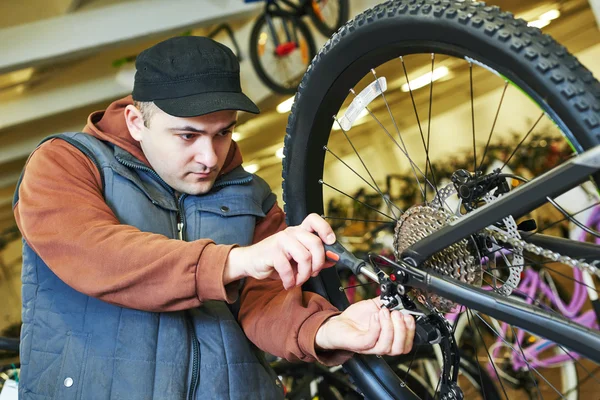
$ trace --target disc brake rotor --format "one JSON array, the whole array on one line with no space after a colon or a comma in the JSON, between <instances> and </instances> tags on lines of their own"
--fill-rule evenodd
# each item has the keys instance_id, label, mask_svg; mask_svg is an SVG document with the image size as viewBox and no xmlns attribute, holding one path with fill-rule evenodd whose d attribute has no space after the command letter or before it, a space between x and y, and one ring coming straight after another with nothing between
<instances>
[{"instance_id":1,"label":"disc brake rotor","mask_svg":"<svg viewBox=\"0 0 600 400\"><path fill-rule=\"evenodd\" d=\"M486 254L483 259L477 242L473 236L461 240L433 255L421 267L478 287L482 287L484 268L481 260L485 260L485 269L493 269L496 261L495 254L501 250L495 239L488 235L489 246L484 249ZM405 211L397 222L394 232L394 240L393 249L397 260L404 250L460 217L447 210L446 201L449 197L456 194L455 187L451 184L439 190L435 198L428 204L416 205ZM501 253L506 263L510 266L508 279L502 281L489 272L495 282L499 280L504 284L493 287L495 291L504 295L509 295L518 284L523 261L518 249L510 252ZM418 299L421 303L434 307L441 312L451 312L457 310L457 304L438 295L414 289ZM503 221L505 229L495 228L510 237L518 237L515 220L511 217L507 217ZM494 196L487 194L484 200L488 202L495 200Z\"/></svg>"}]
</instances>

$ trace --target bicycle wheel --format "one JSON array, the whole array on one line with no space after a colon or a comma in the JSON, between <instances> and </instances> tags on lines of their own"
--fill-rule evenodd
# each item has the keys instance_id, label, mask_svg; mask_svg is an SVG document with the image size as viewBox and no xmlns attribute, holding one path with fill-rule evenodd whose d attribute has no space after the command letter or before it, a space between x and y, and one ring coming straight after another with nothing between
<instances>
[{"instance_id":1,"label":"bicycle wheel","mask_svg":"<svg viewBox=\"0 0 600 400\"><path fill-rule=\"evenodd\" d=\"M313 37L308 28L300 19L284 16L274 16L263 14L257 20L252 29L250 37L250 55L252 64L262 82L274 92L282 94L294 94L298 85L310 62L317 52Z\"/></svg>"},{"instance_id":2,"label":"bicycle wheel","mask_svg":"<svg viewBox=\"0 0 600 400\"><path fill-rule=\"evenodd\" d=\"M434 399L437 385L440 375L440 367L437 359L432 352L421 351L417 353L413 360L411 355L396 357L390 357L385 359L398 376L408 384L421 399ZM493 381L486 371L478 365L476 360L469 356L461 352L459 370L459 383L465 398L471 400L481 399L490 400L500 400L501 396Z\"/></svg>"},{"instance_id":3,"label":"bicycle wheel","mask_svg":"<svg viewBox=\"0 0 600 400\"><path fill-rule=\"evenodd\" d=\"M335 33L349 18L349 5L348 0L310 0L308 6L310 18L318 31L325 36L329 37Z\"/></svg>"},{"instance_id":4,"label":"bicycle wheel","mask_svg":"<svg viewBox=\"0 0 600 400\"><path fill-rule=\"evenodd\" d=\"M482 171L482 177L494 168L494 158L499 169L511 168L515 175L529 174L531 186L540 174L563 162L573 154L597 146L600 132L600 84L566 49L522 20L482 3L432 0L396 0L364 12L339 30L318 54L301 82L288 123L285 147L283 192L289 225L298 225L311 211L328 217L325 207L335 195L344 198L362 187L381 195L380 207L359 203L344 220L357 239L356 230L372 231L375 224L392 222L396 227L390 250L396 255L439 228L433 220L444 226L479 207L469 196L461 199L454 189L450 178L463 179L461 170ZM537 264L554 274L572 276L570 267L540 262L538 257L496 238L487 248L479 240L492 238L477 233L443 254L450 261L429 260L426 268L461 281L484 286L511 299L524 264ZM336 272L331 268L309 283L306 289L319 292L342 310L349 305ZM570 214L569 220L547 203L529 213L539 218L535 238L562 219L569 223L586 205L558 201ZM542 398L561 395L554 378L531 366L529 359L523 369ZM413 188L396 193L383 193L381 187L387 175L397 173L413 177ZM460 307L433 293L415 293L415 297L444 312ZM520 230L534 230L531 222L505 217L495 225L511 230L516 240ZM590 363L573 358L578 365L580 377L598 386L600 380ZM353 364L355 379L371 376L384 387L395 383ZM598 204L597 189L587 182L578 188ZM474 325L480 346L489 354L489 338ZM476 197L480 203L494 203L502 194L495 192ZM597 328L596 321L582 323L581 331ZM437 200L439 215L427 215ZM354 362L378 362L367 357L355 357ZM397 398L391 388L380 398ZM480 317L467 309L464 313L472 320ZM523 353L521 348L512 349L517 358ZM530 161L542 158L546 161L537 165ZM514 178L504 186L518 186ZM337 238L344 241L344 230L340 230ZM548 306L535 304L541 313ZM511 388L501 387L507 398ZM464 106L454 109L464 99ZM363 106L356 107L358 97Z\"/></svg>"},{"instance_id":5,"label":"bicycle wheel","mask_svg":"<svg viewBox=\"0 0 600 400\"><path fill-rule=\"evenodd\" d=\"M329 368L316 363L309 364L303 363L291 363L285 360L280 359L271 364L272 367L283 383L285 388L285 398L291 400L311 400L316 398L324 400L358 400L362 398L348 379L339 367Z\"/></svg>"}]
</instances>

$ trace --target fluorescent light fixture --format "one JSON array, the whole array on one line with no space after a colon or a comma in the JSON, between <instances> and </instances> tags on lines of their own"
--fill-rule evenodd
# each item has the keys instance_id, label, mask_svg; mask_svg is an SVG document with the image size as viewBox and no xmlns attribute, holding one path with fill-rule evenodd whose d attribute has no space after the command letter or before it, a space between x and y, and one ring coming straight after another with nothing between
<instances>
[{"instance_id":1,"label":"fluorescent light fixture","mask_svg":"<svg viewBox=\"0 0 600 400\"><path fill-rule=\"evenodd\" d=\"M553 9L541 15L540 16L539 18L540 20L551 21L558 18L561 14L559 10L557 9Z\"/></svg>"},{"instance_id":2,"label":"fluorescent light fixture","mask_svg":"<svg viewBox=\"0 0 600 400\"><path fill-rule=\"evenodd\" d=\"M369 114L368 110L365 108L360 112L352 126L361 125L359 124L364 123L364 121L360 121ZM339 125L337 121L334 120L332 130L340 130L342 129ZM345 111L341 114L344 115Z\"/></svg>"},{"instance_id":3,"label":"fluorescent light fixture","mask_svg":"<svg viewBox=\"0 0 600 400\"><path fill-rule=\"evenodd\" d=\"M448 75L450 70L444 66L436 68L433 72L429 72L415 79L410 80L410 90L415 90L421 88L430 84L430 83ZM407 82L400 87L403 92L409 92L409 86Z\"/></svg>"},{"instance_id":4,"label":"fluorescent light fixture","mask_svg":"<svg viewBox=\"0 0 600 400\"><path fill-rule=\"evenodd\" d=\"M282 147L278 149L277 150L275 154L277 158L283 159L284 157L284 148Z\"/></svg>"},{"instance_id":5,"label":"fluorescent light fixture","mask_svg":"<svg viewBox=\"0 0 600 400\"><path fill-rule=\"evenodd\" d=\"M557 9L553 9L551 10L546 12L539 16L537 20L532 21L528 23L528 26L535 27L540 29L550 24L551 21L557 19L561 14L559 10Z\"/></svg>"},{"instance_id":6,"label":"fluorescent light fixture","mask_svg":"<svg viewBox=\"0 0 600 400\"><path fill-rule=\"evenodd\" d=\"M257 172L260 168L258 164L251 164L243 167L247 172L252 173L252 174Z\"/></svg>"},{"instance_id":7,"label":"fluorescent light fixture","mask_svg":"<svg viewBox=\"0 0 600 400\"><path fill-rule=\"evenodd\" d=\"M232 135L232 140L236 141L236 142L242 139L242 135L238 132L233 132Z\"/></svg>"},{"instance_id":8,"label":"fluorescent light fixture","mask_svg":"<svg viewBox=\"0 0 600 400\"><path fill-rule=\"evenodd\" d=\"M540 29L550 24L551 21L538 19L539 20L535 20L528 23L528 26L538 28Z\"/></svg>"},{"instance_id":9,"label":"fluorescent light fixture","mask_svg":"<svg viewBox=\"0 0 600 400\"><path fill-rule=\"evenodd\" d=\"M294 96L293 96L279 104L276 108L276 112L283 114L290 112L294 101Z\"/></svg>"}]
</instances>

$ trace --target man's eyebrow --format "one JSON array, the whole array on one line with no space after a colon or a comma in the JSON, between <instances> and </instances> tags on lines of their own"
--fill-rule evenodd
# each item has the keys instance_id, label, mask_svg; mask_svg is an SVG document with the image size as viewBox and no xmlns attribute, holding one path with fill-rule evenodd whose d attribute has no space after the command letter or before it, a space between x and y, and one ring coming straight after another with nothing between
<instances>
[{"instance_id":1,"label":"man's eyebrow","mask_svg":"<svg viewBox=\"0 0 600 400\"><path fill-rule=\"evenodd\" d=\"M204 134L208 133L206 131L202 129L198 129L192 126L183 126L179 127L174 127L167 129L170 131L176 131L191 132ZM228 125L221 129L219 130L222 131L226 130L237 124L237 120L234 120Z\"/></svg>"}]
</instances>

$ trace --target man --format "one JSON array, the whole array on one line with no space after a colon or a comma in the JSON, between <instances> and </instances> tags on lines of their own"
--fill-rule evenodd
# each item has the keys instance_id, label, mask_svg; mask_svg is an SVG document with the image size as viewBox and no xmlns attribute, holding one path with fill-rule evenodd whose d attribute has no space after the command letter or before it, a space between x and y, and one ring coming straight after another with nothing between
<instances>
[{"instance_id":1,"label":"man","mask_svg":"<svg viewBox=\"0 0 600 400\"><path fill-rule=\"evenodd\" d=\"M281 384L254 347L291 360L316 361L331 365L341 363L354 352L377 354L400 354L411 349L415 321L380 307L376 300L363 301L341 313L320 296L302 292L300 285L327 266L322 243L333 243L336 237L326 221L312 214L298 227L286 227L282 210L265 182L243 170L237 145L230 139L239 110L258 114L258 109L240 90L238 61L227 47L204 37L176 37L158 44L138 55L133 95L110 104L107 111L92 113L83 132L62 135L43 142L30 156L15 198L14 214L24 238L23 279L23 314L20 399L269 399L282 397Z\"/></svg>"}]
</instances>

